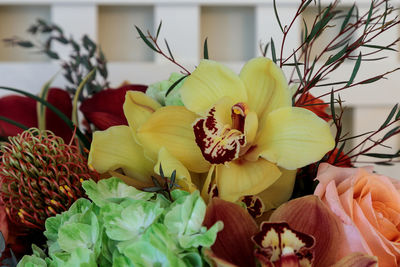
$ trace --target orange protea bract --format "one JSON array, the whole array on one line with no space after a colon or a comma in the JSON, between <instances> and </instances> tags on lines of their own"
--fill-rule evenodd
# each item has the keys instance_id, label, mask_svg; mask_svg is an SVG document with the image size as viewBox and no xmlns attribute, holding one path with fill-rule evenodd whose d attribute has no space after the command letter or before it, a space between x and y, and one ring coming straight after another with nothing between
<instances>
[{"instance_id":1,"label":"orange protea bract","mask_svg":"<svg viewBox=\"0 0 400 267\"><path fill-rule=\"evenodd\" d=\"M16 136L9 138L9 143L1 144L0 167L0 204L3 204L10 221L20 227L22 232L27 232L31 229L44 230L44 223L47 218L67 210L72 203L79 198L84 196L84 191L81 186L81 182L90 178L97 180L98 174L88 169L86 160L80 153L78 147L65 144L62 138L55 136L51 131L41 131L35 128L31 128Z\"/></svg>"}]
</instances>

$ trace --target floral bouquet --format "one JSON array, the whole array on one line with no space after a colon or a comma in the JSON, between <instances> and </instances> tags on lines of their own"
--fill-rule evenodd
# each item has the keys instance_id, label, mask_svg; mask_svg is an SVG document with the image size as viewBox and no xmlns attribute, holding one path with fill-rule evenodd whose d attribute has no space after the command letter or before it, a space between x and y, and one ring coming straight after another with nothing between
<instances>
[{"instance_id":1,"label":"floral bouquet","mask_svg":"<svg viewBox=\"0 0 400 267\"><path fill-rule=\"evenodd\" d=\"M164 50L158 43L161 22L155 34L136 28L139 36L148 47L182 69L182 73L172 73L169 79L149 85L125 84L116 89L109 88L106 58L94 41L84 35L81 42L66 37L60 27L40 20L28 30L33 35L51 33L46 42L39 45L17 37L5 40L9 44L39 50L55 60L60 60L68 85L63 89L51 87L51 79L43 88L39 97L15 88L0 88L25 95L0 98L0 127L2 137L0 171L0 249L4 265L17 266L272 266L278 267L301 266L400 266L400 181L374 173L372 166L356 168L359 155L377 158L373 163L390 165L398 160L400 153L374 153L373 149L400 133L400 110L396 104L377 130L354 136L343 131L342 118L345 111L339 92L386 78L397 69L363 79L357 77L360 65L383 59L377 54L393 51L398 40L380 46L375 43L376 38L400 23L389 0L373 0L366 14L361 14L356 5L345 11L338 9L338 0L324 8L311 0L301 0L297 11L288 25L283 25L274 1L275 14L283 35L279 52L272 39L268 44L260 46L263 56L249 60L237 74L221 63L209 59L207 39L204 44L204 59L191 71L176 61L167 42ZM303 12L316 5L319 10L311 26L305 26L300 47L292 51L286 51L286 40L295 21L300 19ZM315 43L325 30L336 25L340 29L314 58ZM345 62L352 62L354 66L346 81L338 81L330 77ZM60 59L56 51L51 50L53 41L72 47L70 59ZM353 140L353 147L345 146L348 140ZM79 108L84 118L79 120ZM359 52L362 47L370 52Z\"/></svg>"}]
</instances>

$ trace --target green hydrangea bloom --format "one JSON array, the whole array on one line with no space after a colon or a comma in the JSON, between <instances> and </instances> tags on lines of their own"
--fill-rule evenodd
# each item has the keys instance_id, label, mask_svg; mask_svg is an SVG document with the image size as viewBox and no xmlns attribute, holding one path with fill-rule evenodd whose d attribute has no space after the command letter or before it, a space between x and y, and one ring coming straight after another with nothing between
<instances>
[{"instance_id":1,"label":"green hydrangea bloom","mask_svg":"<svg viewBox=\"0 0 400 267\"><path fill-rule=\"evenodd\" d=\"M210 248L216 240L217 233L222 229L222 223L218 223L207 230L202 224L205 214L206 206L198 191L191 194L180 190L171 191L171 201L160 194L143 192L127 185L115 177L97 182L89 181L83 182L83 187L91 200L79 199L66 212L47 219L45 224L48 249L48 256L39 247L33 246L33 255L25 255L17 266L47 267L82 266L80 267L103 266L194 266L202 267L206 264L200 248Z\"/></svg>"},{"instance_id":2,"label":"green hydrangea bloom","mask_svg":"<svg viewBox=\"0 0 400 267\"><path fill-rule=\"evenodd\" d=\"M151 97L157 101L162 105L167 106L171 105L176 106L183 106L179 89L183 85L184 79L176 85L172 91L166 96L165 96L168 90L173 84L185 75L178 73L172 73L167 81L166 80L149 85L146 91L146 94Z\"/></svg>"}]
</instances>

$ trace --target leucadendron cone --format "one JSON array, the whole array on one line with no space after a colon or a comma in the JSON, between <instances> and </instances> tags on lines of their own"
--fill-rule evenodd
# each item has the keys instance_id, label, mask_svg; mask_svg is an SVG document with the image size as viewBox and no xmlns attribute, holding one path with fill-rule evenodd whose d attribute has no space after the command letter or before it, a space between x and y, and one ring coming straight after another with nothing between
<instances>
[{"instance_id":1,"label":"leucadendron cone","mask_svg":"<svg viewBox=\"0 0 400 267\"><path fill-rule=\"evenodd\" d=\"M245 209L236 204L214 197L208 205L203 225L210 227L218 221L222 221L224 223L224 227L222 231L218 233L216 241L212 247L211 246L212 253L208 253L208 255L216 266L231 266L248 267L255 266L254 249L254 244L250 238L259 231L255 222Z\"/></svg>"},{"instance_id":2,"label":"leucadendron cone","mask_svg":"<svg viewBox=\"0 0 400 267\"><path fill-rule=\"evenodd\" d=\"M339 220L325 205L318 197L311 195L292 200L282 205L271 214L270 221L275 222L279 222L283 221L288 223L292 229L305 233L314 237L316 241L315 245L314 266L331 266L345 255L339 255L338 251L338 247L343 245L342 240L344 236L344 232L343 227ZM342 248L340 251L344 251Z\"/></svg>"}]
</instances>

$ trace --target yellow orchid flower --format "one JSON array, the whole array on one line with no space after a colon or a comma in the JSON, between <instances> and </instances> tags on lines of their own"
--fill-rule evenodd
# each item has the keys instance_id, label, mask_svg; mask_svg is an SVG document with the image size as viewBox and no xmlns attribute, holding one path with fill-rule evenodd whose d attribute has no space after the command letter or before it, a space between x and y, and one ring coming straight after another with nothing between
<instances>
[{"instance_id":1,"label":"yellow orchid flower","mask_svg":"<svg viewBox=\"0 0 400 267\"><path fill-rule=\"evenodd\" d=\"M177 184L189 192L197 189L191 182L191 172L207 172L210 164L203 158L199 147L189 151L185 148L195 145L192 124L197 117L196 115L183 107L171 106L163 107L157 102L143 93L134 91L127 92L123 109L129 125L113 126L104 131L98 131L94 133L88 160L89 165L100 173L122 169L126 176L122 176L125 182L134 186L145 187L152 186L151 175L159 174L160 164L165 175L170 176L175 169ZM135 179L136 181L129 182L129 179Z\"/></svg>"},{"instance_id":2,"label":"yellow orchid flower","mask_svg":"<svg viewBox=\"0 0 400 267\"><path fill-rule=\"evenodd\" d=\"M121 168L125 174L142 182L149 183L151 175L157 170L160 163L168 176L176 168L178 177L186 190L195 190L191 179L200 175L207 177L202 181L203 197L207 198L209 193L217 192L220 198L231 201L237 201L240 197L259 194L268 209L275 207L290 197L293 188L296 169L321 159L325 153L333 148L334 142L327 123L308 110L291 107L291 98L286 80L282 72L271 60L264 58L257 58L248 62L243 68L239 76L226 67L214 61L204 60L186 80L180 89L184 106L172 106L162 107L153 99L140 92L128 92L123 109L130 126L116 126L94 134L88 162L100 173Z\"/></svg>"},{"instance_id":3,"label":"yellow orchid flower","mask_svg":"<svg viewBox=\"0 0 400 267\"><path fill-rule=\"evenodd\" d=\"M180 90L183 102L186 108L200 116L193 124L195 140L205 159L215 166L215 182L220 198L231 201L236 201L242 196L259 194L277 182L277 188L285 187L278 180L282 174L279 167L283 170L294 170L319 160L334 147L334 141L327 123L308 110L291 106L291 98L287 82L283 73L272 61L266 58L256 58L249 61L237 75L228 68L216 62L208 60L203 60L192 74L187 78ZM288 185L282 193L288 199L292 191L295 172L292 171L290 175L284 175ZM209 184L213 182L210 174L205 184L205 188L212 188Z\"/></svg>"}]
</instances>

